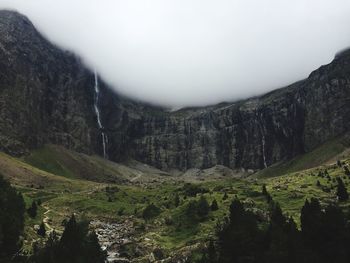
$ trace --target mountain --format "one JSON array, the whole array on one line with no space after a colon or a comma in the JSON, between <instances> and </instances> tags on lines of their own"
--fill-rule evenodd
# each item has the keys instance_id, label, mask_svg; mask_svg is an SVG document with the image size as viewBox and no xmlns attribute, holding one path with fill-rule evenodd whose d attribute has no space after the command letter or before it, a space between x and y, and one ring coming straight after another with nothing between
<instances>
[{"instance_id":1,"label":"mountain","mask_svg":"<svg viewBox=\"0 0 350 263\"><path fill-rule=\"evenodd\" d=\"M163 170L186 170L192 168L207 168L217 165L222 165L235 169L261 169L310 151L328 141L348 133L350 129L350 49L338 54L332 62L312 72L308 78L286 87L261 96L231 103L226 103L205 107L182 109L171 113L166 109L131 100L116 93L98 77L96 86L94 73L87 69L78 57L53 45L40 35L27 18L15 12L9 11L0 11L0 103L0 150L15 156L21 156L47 144L56 144L78 152L104 155L104 142L106 154L110 160L117 161L132 159L151 165Z\"/></svg>"}]
</instances>

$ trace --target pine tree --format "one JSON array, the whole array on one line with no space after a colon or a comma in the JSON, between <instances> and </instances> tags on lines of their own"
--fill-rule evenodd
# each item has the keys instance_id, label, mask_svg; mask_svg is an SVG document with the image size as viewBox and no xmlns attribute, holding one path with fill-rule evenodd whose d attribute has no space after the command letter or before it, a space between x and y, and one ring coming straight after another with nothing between
<instances>
[{"instance_id":1,"label":"pine tree","mask_svg":"<svg viewBox=\"0 0 350 263\"><path fill-rule=\"evenodd\" d=\"M37 215L37 205L35 201L33 201L31 206L32 207L28 208L27 212L31 218L35 218Z\"/></svg>"},{"instance_id":2,"label":"pine tree","mask_svg":"<svg viewBox=\"0 0 350 263\"><path fill-rule=\"evenodd\" d=\"M262 194L265 196L269 195L268 194L267 189L265 184L263 184L262 189Z\"/></svg>"},{"instance_id":3,"label":"pine tree","mask_svg":"<svg viewBox=\"0 0 350 263\"><path fill-rule=\"evenodd\" d=\"M25 204L22 195L19 193L0 175L0 262L2 262L2 258L7 256L12 255L17 252L20 247L19 239L23 231L24 226L24 222ZM9 261L4 260L5 263Z\"/></svg>"},{"instance_id":4,"label":"pine tree","mask_svg":"<svg viewBox=\"0 0 350 263\"><path fill-rule=\"evenodd\" d=\"M344 184L344 183L341 178L337 178L337 182L338 182L336 194L338 197L339 201L345 201L349 199L349 196L346 188Z\"/></svg>"},{"instance_id":5,"label":"pine tree","mask_svg":"<svg viewBox=\"0 0 350 263\"><path fill-rule=\"evenodd\" d=\"M93 230L87 237L87 245L86 249L88 256L85 262L90 263L101 263L105 262L106 254L106 252L102 251L98 241L98 238L95 232Z\"/></svg>"},{"instance_id":6,"label":"pine tree","mask_svg":"<svg viewBox=\"0 0 350 263\"><path fill-rule=\"evenodd\" d=\"M281 227L283 227L285 225L286 221L286 219L282 212L282 211L278 203L274 203L272 206L271 217L271 222Z\"/></svg>"},{"instance_id":7,"label":"pine tree","mask_svg":"<svg viewBox=\"0 0 350 263\"><path fill-rule=\"evenodd\" d=\"M211 239L209 242L207 254L207 259L208 263L215 263L217 262L217 258L216 249L214 243L213 239L212 241Z\"/></svg>"},{"instance_id":8,"label":"pine tree","mask_svg":"<svg viewBox=\"0 0 350 263\"><path fill-rule=\"evenodd\" d=\"M214 211L218 210L218 204L215 198L212 202L211 206L211 210Z\"/></svg>"},{"instance_id":9,"label":"pine tree","mask_svg":"<svg viewBox=\"0 0 350 263\"><path fill-rule=\"evenodd\" d=\"M79 262L79 258L81 253L83 250L83 246L84 234L85 230L83 225L78 225L77 221L76 220L74 214L73 214L70 219L67 223L59 243L60 251L61 251L61 255L63 258L67 258L67 263L75 262Z\"/></svg>"},{"instance_id":10,"label":"pine tree","mask_svg":"<svg viewBox=\"0 0 350 263\"><path fill-rule=\"evenodd\" d=\"M344 166L344 173L349 176L350 176L350 171L348 167L349 166Z\"/></svg>"},{"instance_id":11,"label":"pine tree","mask_svg":"<svg viewBox=\"0 0 350 263\"><path fill-rule=\"evenodd\" d=\"M340 160L337 160L337 163L338 167L342 167L342 164Z\"/></svg>"},{"instance_id":12,"label":"pine tree","mask_svg":"<svg viewBox=\"0 0 350 263\"><path fill-rule=\"evenodd\" d=\"M175 207L178 207L180 204L180 198L178 194L176 194L174 198L174 203Z\"/></svg>"},{"instance_id":13,"label":"pine tree","mask_svg":"<svg viewBox=\"0 0 350 263\"><path fill-rule=\"evenodd\" d=\"M44 222L43 221L40 225L39 229L37 230L37 234L43 237L47 236L46 235L46 230Z\"/></svg>"},{"instance_id":14,"label":"pine tree","mask_svg":"<svg viewBox=\"0 0 350 263\"><path fill-rule=\"evenodd\" d=\"M199 217L204 217L208 215L210 208L208 202L204 196L202 195L200 198L200 199L198 203L197 210L197 214L198 212Z\"/></svg>"}]
</instances>

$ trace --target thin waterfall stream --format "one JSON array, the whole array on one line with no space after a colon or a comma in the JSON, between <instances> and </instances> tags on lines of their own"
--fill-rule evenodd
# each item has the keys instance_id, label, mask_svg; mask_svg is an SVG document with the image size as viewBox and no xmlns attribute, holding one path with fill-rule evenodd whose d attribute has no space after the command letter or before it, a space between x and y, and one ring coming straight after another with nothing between
<instances>
[{"instance_id":1,"label":"thin waterfall stream","mask_svg":"<svg viewBox=\"0 0 350 263\"><path fill-rule=\"evenodd\" d=\"M100 91L99 86L98 75L96 71L95 70L94 76L95 74L95 87L94 85L95 90L94 107L97 118L97 121L99 129L101 133L102 140L103 156L106 159L108 159L107 149L108 145L108 137L106 133L104 132L104 128L102 124L100 113L99 105Z\"/></svg>"}]
</instances>

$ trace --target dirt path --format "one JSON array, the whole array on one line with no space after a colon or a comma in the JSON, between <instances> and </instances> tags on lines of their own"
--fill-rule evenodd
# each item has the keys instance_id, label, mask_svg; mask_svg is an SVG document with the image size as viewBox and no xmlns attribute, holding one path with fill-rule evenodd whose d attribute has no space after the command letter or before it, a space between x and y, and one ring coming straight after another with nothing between
<instances>
[{"instance_id":1,"label":"dirt path","mask_svg":"<svg viewBox=\"0 0 350 263\"><path fill-rule=\"evenodd\" d=\"M139 179L142 175L142 173L141 172L137 172L137 176L129 180L132 182L133 182Z\"/></svg>"},{"instance_id":2,"label":"dirt path","mask_svg":"<svg viewBox=\"0 0 350 263\"><path fill-rule=\"evenodd\" d=\"M48 207L43 205L42 207L47 210L42 214L44 215L43 222L47 231L50 232L54 230L49 224L50 220L50 219L48 215L51 211Z\"/></svg>"}]
</instances>

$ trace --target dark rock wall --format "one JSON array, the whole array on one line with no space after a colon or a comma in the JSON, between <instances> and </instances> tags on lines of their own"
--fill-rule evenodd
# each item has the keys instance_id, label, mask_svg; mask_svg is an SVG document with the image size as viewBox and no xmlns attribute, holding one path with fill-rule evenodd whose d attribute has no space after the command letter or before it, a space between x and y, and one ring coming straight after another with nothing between
<instances>
[{"instance_id":1,"label":"dark rock wall","mask_svg":"<svg viewBox=\"0 0 350 263\"><path fill-rule=\"evenodd\" d=\"M7 11L0 11L0 150L15 154L21 154L31 148L35 148L47 142L57 143L78 151L92 152L93 146L92 140L95 136L95 117L92 110L93 96L91 87L93 82L93 76L85 69L77 58L67 52L62 51L45 40L34 28L30 21L16 13Z\"/></svg>"},{"instance_id":2,"label":"dark rock wall","mask_svg":"<svg viewBox=\"0 0 350 263\"><path fill-rule=\"evenodd\" d=\"M233 103L225 103L208 107L183 109L175 112L171 112L117 95L101 81L100 109L104 131L108 136L107 148L110 159L117 161L134 158L162 169L173 169L206 168L219 164L233 168L260 169L282 160L288 159L316 147L326 141L349 131L350 109L350 50L337 55L333 62L313 72L307 79L259 97ZM39 147L45 143L55 143L80 152L102 154L102 142L93 107L94 99L94 77L74 55L60 50L44 39L26 18L14 12L0 10L0 150L16 155L20 155L33 148Z\"/></svg>"}]
</instances>

